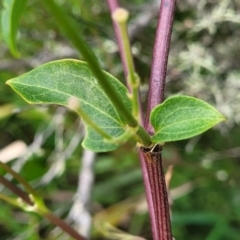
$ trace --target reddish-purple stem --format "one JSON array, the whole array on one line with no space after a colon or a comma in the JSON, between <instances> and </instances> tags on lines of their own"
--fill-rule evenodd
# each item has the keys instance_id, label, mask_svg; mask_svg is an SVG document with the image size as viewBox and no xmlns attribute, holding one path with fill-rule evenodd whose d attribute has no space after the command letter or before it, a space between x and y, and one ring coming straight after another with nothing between
<instances>
[{"instance_id":1,"label":"reddish-purple stem","mask_svg":"<svg viewBox=\"0 0 240 240\"><path fill-rule=\"evenodd\" d=\"M166 75L167 65L169 50L171 35L176 0L162 0L159 13L159 18L157 28L155 41L154 46L153 57L151 67L151 72L149 89L148 100L147 112L145 122L145 127L149 134L153 134L154 132L149 120L151 111L154 107L163 101L164 97L164 91Z\"/></svg>"},{"instance_id":2,"label":"reddish-purple stem","mask_svg":"<svg viewBox=\"0 0 240 240\"><path fill-rule=\"evenodd\" d=\"M148 149L144 149L142 148L140 152L140 156L144 182L146 194L150 216L153 236L154 240L172 240L169 210L168 198L164 176L164 173L162 165L161 152L153 152ZM173 20L174 11L176 3L176 0L162 0L159 13L159 17L154 48L149 90L147 114L146 113L145 128L151 136L154 132L154 131L150 123L150 114L152 109L157 105L163 101L168 56ZM114 23L113 23L121 57L125 75L126 78L127 74L126 61L122 49L122 43L118 26ZM117 0L107 0L111 14L119 5Z\"/></svg>"},{"instance_id":3,"label":"reddish-purple stem","mask_svg":"<svg viewBox=\"0 0 240 240\"><path fill-rule=\"evenodd\" d=\"M161 150L158 145L153 151L149 151L149 149L141 149L145 158L146 165L153 199L153 204L155 212L155 216L157 229L157 236L153 239L168 240L172 240L172 235L171 230L169 210L168 197L162 165Z\"/></svg>"},{"instance_id":4,"label":"reddish-purple stem","mask_svg":"<svg viewBox=\"0 0 240 240\"><path fill-rule=\"evenodd\" d=\"M86 238L80 235L75 229L70 226L64 221L60 218L59 218L50 212L46 213L43 213L42 215L49 219L51 223L52 223L59 227L65 232L67 233L76 240L86 240Z\"/></svg>"},{"instance_id":5,"label":"reddish-purple stem","mask_svg":"<svg viewBox=\"0 0 240 240\"><path fill-rule=\"evenodd\" d=\"M149 214L151 223L151 227L152 231L153 239L156 240L158 235L158 228L156 224L157 224L155 212L154 203L152 196L151 184L149 180L149 175L147 165L146 167L145 157L142 151L140 149L139 153L141 165L142 172L144 184L145 191L147 203L148 205Z\"/></svg>"},{"instance_id":6,"label":"reddish-purple stem","mask_svg":"<svg viewBox=\"0 0 240 240\"><path fill-rule=\"evenodd\" d=\"M30 199L29 195L22 190L17 186L11 182L7 179L2 176L0 176L0 183L4 185L5 187L9 189L18 196L26 203L31 206L35 205L34 204L32 200Z\"/></svg>"},{"instance_id":7,"label":"reddish-purple stem","mask_svg":"<svg viewBox=\"0 0 240 240\"><path fill-rule=\"evenodd\" d=\"M50 212L46 213L41 213L42 215L46 217L54 224L55 224L61 228L67 233L75 239L78 240L86 240L86 238L80 235L75 229L70 226L65 222L61 219L54 215ZM35 203L32 200L27 193L22 190L17 186L2 176L0 174L0 183L10 190L23 200L24 202L30 206L34 206Z\"/></svg>"},{"instance_id":8,"label":"reddish-purple stem","mask_svg":"<svg viewBox=\"0 0 240 240\"><path fill-rule=\"evenodd\" d=\"M128 74L127 69L127 65L125 57L124 58L123 47L122 40L120 34L119 27L113 20L113 26L119 50L120 58L121 56L121 60L123 67L123 69L124 73L126 79ZM118 8L119 8L118 0L107 0L108 6L111 13L112 13Z\"/></svg>"},{"instance_id":9,"label":"reddish-purple stem","mask_svg":"<svg viewBox=\"0 0 240 240\"><path fill-rule=\"evenodd\" d=\"M163 101L164 97L164 91L168 58L171 35L176 0L162 0L160 6L159 17L154 47L149 90L147 112L144 127L150 135L154 134L154 130L150 122L150 113L154 107ZM156 228L153 232L157 232L157 236L154 235L154 240L172 240L171 226L170 221L168 197L162 163L161 152L156 152L149 149L142 149L143 154L145 157L145 162L148 174L155 213L152 222L155 221Z\"/></svg>"},{"instance_id":10,"label":"reddish-purple stem","mask_svg":"<svg viewBox=\"0 0 240 240\"><path fill-rule=\"evenodd\" d=\"M145 163L144 157L141 151L139 151L139 155L140 159L142 172L145 190L147 202L148 204L149 213L151 221L151 226L154 239L157 239L157 229L153 204L152 196L149 182L147 169ZM119 51L122 63L125 76L126 79L127 77L127 68L125 56L123 52L122 46L122 41L118 25L113 22L113 25L119 49ZM111 15L113 13L115 9L119 7L118 1L116 0L107 0ZM142 110L141 113L141 120L143 123L143 117ZM140 109L141 110L141 106Z\"/></svg>"}]
</instances>

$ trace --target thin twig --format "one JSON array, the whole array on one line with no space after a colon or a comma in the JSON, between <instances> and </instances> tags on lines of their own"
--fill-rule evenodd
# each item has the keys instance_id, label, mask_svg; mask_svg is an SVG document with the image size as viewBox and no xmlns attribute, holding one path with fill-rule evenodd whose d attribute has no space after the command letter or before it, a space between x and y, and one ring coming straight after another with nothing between
<instances>
[{"instance_id":1,"label":"thin twig","mask_svg":"<svg viewBox=\"0 0 240 240\"><path fill-rule=\"evenodd\" d=\"M75 239L78 240L86 240L86 238L79 234L75 229L71 227L65 222L60 218L59 218L50 212L47 213L42 215L45 217L49 219L50 221L51 222L62 229L63 231L67 233Z\"/></svg>"},{"instance_id":2,"label":"thin twig","mask_svg":"<svg viewBox=\"0 0 240 240\"><path fill-rule=\"evenodd\" d=\"M144 184L145 191L148 205L151 222L152 231L153 233L154 239L156 239L157 233L156 228L157 230L154 212L154 210L152 198L148 175L144 159L144 157L141 151L139 151L139 155L140 159L142 172ZM124 56L123 50L122 41L120 37L120 30L118 26L113 21L113 25L118 45L121 58L125 75L126 78L127 76L127 71L126 62L127 62ZM116 0L107 0L108 4L111 14L119 7L118 1ZM139 103L141 119L141 122L143 122L143 114L140 103Z\"/></svg>"},{"instance_id":3,"label":"thin twig","mask_svg":"<svg viewBox=\"0 0 240 240\"><path fill-rule=\"evenodd\" d=\"M50 155L47 160L48 162L52 160L53 160L53 162L50 167L48 171L42 176L40 181L38 181L37 185L45 185L52 181L55 177L63 172L65 168L65 164L66 158L64 150L64 123L65 119L64 116L68 110L64 107L58 107L54 116L54 122L55 142L55 148Z\"/></svg>"},{"instance_id":4,"label":"thin twig","mask_svg":"<svg viewBox=\"0 0 240 240\"><path fill-rule=\"evenodd\" d=\"M113 21L112 21L115 34L115 35L117 42L119 50L119 54L120 54L121 60L123 67L124 75L126 80L128 75L127 68L127 62L124 56L123 47L123 43L121 38L119 26ZM109 8L110 12L113 13L119 6L118 0L107 0L107 1Z\"/></svg>"},{"instance_id":5,"label":"thin twig","mask_svg":"<svg viewBox=\"0 0 240 240\"><path fill-rule=\"evenodd\" d=\"M94 172L93 168L95 160L96 155L95 153L88 150L84 150L84 153L82 159L82 166L80 171L79 176L78 188L75 196L75 200L69 215L68 218L72 219L75 223L76 227L81 234L86 237L89 237L90 233L92 218L89 212L89 207L91 198L91 194L93 185L94 177Z\"/></svg>"},{"instance_id":6,"label":"thin twig","mask_svg":"<svg viewBox=\"0 0 240 240\"><path fill-rule=\"evenodd\" d=\"M59 137L65 141L71 137L71 139L69 143L65 148L66 149L61 149L61 150L56 148L51 154L48 158L47 161L53 161L49 169L34 186L37 187L35 186L45 185L52 181L55 177L62 173L62 172L65 168L66 160L68 160L79 145L84 136L83 130L83 126L82 122L78 119L77 118L78 126L74 126L77 124L75 123L73 124L75 133L73 136L73 129L68 128L68 129L64 135L60 136ZM56 145L58 144L56 140Z\"/></svg>"},{"instance_id":7,"label":"thin twig","mask_svg":"<svg viewBox=\"0 0 240 240\"><path fill-rule=\"evenodd\" d=\"M14 184L10 182L10 181L6 179L2 176L0 176L0 183L4 185L5 187L9 189L18 196L24 201L31 206L35 205L34 204L30 198L27 193L22 190Z\"/></svg>"}]
</instances>

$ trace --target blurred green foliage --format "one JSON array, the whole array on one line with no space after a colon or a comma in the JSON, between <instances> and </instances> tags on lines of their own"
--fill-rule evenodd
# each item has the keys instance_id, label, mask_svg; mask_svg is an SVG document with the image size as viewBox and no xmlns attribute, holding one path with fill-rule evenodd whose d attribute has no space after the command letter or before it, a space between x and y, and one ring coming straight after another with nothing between
<instances>
[{"instance_id":1,"label":"blurred green foliage","mask_svg":"<svg viewBox=\"0 0 240 240\"><path fill-rule=\"evenodd\" d=\"M238 0L187 1L178 1L175 16L166 87L166 97L179 92L203 99L213 105L228 118L226 122L198 137L188 140L165 145L163 153L164 166L174 165L171 183L172 208L172 223L173 233L176 239L238 240L240 235L240 179L239 175L240 145L240 110L240 53L240 26L240 5ZM75 114L57 106L41 107L32 107L26 103L6 85L5 81L47 61L66 57L77 58L77 53L69 47L69 42L58 32L53 19L43 7L41 1L31 0L21 21L18 37L18 48L21 53L22 59L14 59L10 54L5 44L0 41L0 119L0 149L17 140L22 140L29 146L28 153L22 158L9 162L12 167L19 167L21 175L31 183L42 195L51 209L62 217L66 217L73 202L73 196L77 189L79 169L81 165L82 148L72 145L70 157L66 153L73 137L78 144L83 133L82 127ZM97 155L94 168L95 174L95 183L92 194L91 212L94 217L96 213L106 210L108 219L109 207L120 206L124 199L131 198L136 206L134 210L125 214L125 218L119 217L115 224L119 228L129 233L151 239L148 211L143 196L144 191L137 151L131 141L114 152ZM123 75L116 45L111 21L106 3L90 0L72 1L58 0L62 5L78 23L80 32L91 46L98 57L103 68L122 80ZM44 220L33 214L27 214L6 204L1 201L0 220L0 239L52 239L49 234L54 227ZM142 79L142 100L146 99L146 87L149 76L157 16L150 21L148 25L132 38L132 42L136 68ZM130 25L152 1L134 0L134 1L120 1L131 13ZM91 239L104 239L95 231ZM47 174L51 168L56 170L49 179ZM1 188L2 193L10 194L6 190Z\"/></svg>"}]
</instances>

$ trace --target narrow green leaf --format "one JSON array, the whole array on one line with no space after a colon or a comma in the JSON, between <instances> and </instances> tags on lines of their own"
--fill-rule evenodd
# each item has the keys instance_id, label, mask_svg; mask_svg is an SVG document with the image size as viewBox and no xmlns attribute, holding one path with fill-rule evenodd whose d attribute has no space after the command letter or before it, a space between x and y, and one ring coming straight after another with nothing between
<instances>
[{"instance_id":1,"label":"narrow green leaf","mask_svg":"<svg viewBox=\"0 0 240 240\"><path fill-rule=\"evenodd\" d=\"M166 142L180 140L190 138L196 135L200 134L225 119L216 109L207 103L201 100L192 97L186 96L176 96L167 99L161 104L157 106L152 110L150 118L151 123L155 130L155 135L150 139L154 142Z\"/></svg>"},{"instance_id":2,"label":"narrow green leaf","mask_svg":"<svg viewBox=\"0 0 240 240\"><path fill-rule=\"evenodd\" d=\"M89 118L108 134L112 137L117 137L124 133L124 122L103 90L89 68L88 64L79 60L66 59L45 64L31 71L16 78L9 80L7 83L28 102L34 104L59 104L74 109L77 113L77 107L69 106L69 100L73 99L78 100L82 110L87 114ZM88 149L99 152L111 151L118 147L116 144L105 142L102 136L100 135L86 122L87 128L87 132L86 137L83 142L83 146ZM122 96L125 105L131 112L131 103L127 95L127 88L115 78L108 73L104 72L107 81Z\"/></svg>"},{"instance_id":3,"label":"narrow green leaf","mask_svg":"<svg viewBox=\"0 0 240 240\"><path fill-rule=\"evenodd\" d=\"M19 57L21 55L20 54L17 49L16 43L16 39L18 28L19 23L22 16L26 7L28 0L4 0L3 4L4 8L2 12L2 17L1 22L2 28L2 32L4 40L7 44L11 52L15 57Z\"/></svg>"}]
</instances>

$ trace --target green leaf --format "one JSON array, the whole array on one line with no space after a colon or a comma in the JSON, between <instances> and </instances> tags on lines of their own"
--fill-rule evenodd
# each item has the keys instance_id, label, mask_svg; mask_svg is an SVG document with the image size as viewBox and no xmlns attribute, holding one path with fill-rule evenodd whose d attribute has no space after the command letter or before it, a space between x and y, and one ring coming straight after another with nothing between
<instances>
[{"instance_id":1,"label":"green leaf","mask_svg":"<svg viewBox=\"0 0 240 240\"><path fill-rule=\"evenodd\" d=\"M117 137L124 133L124 124L123 120L114 107L112 103L107 96L90 70L88 64L79 60L65 59L67 60L54 61L43 65L29 72L6 82L28 102L34 104L57 104L69 107L69 100L72 99L79 101L81 109L89 118L108 134L112 137ZM86 121L87 131L86 136L83 142L84 147L93 151L102 152L114 150L118 147L116 144L105 142L102 136L98 134ZM131 112L131 103L127 95L127 88L115 78L108 73L104 72L107 80L112 87L121 95L125 105ZM77 113L77 108L71 107L75 109Z\"/></svg>"},{"instance_id":2,"label":"green leaf","mask_svg":"<svg viewBox=\"0 0 240 240\"><path fill-rule=\"evenodd\" d=\"M2 31L3 37L9 48L11 52L15 57L19 57L21 55L20 54L17 49L16 43L16 39L18 28L19 23L22 16L26 7L28 0L4 0L3 4L4 8L2 12L2 17L1 21L2 27Z\"/></svg>"},{"instance_id":3,"label":"green leaf","mask_svg":"<svg viewBox=\"0 0 240 240\"><path fill-rule=\"evenodd\" d=\"M104 91L114 104L114 105L120 114L127 122L129 126L134 127L138 127L138 122L134 117L131 112L129 112L124 103L120 95L105 82L105 76L102 71L98 62L97 58L89 45L83 39L82 34L78 31L79 25L72 19L64 8L59 6L59 4L54 0L42 0L42 3L48 8L51 15L56 18L55 21L57 25L65 34L75 47L81 54L85 61L88 62L90 68L96 77L99 81L99 83ZM140 137L144 140L143 137L146 139L147 137L145 132L144 134L141 128L141 135L146 135Z\"/></svg>"},{"instance_id":4,"label":"green leaf","mask_svg":"<svg viewBox=\"0 0 240 240\"><path fill-rule=\"evenodd\" d=\"M150 120L155 132L151 139L154 142L166 142L180 140L190 138L194 136L202 133L218 123L226 119L216 110L216 109L207 103L201 100L192 97L186 96L176 96L169 98L159 105L154 108L151 113Z\"/></svg>"}]
</instances>

